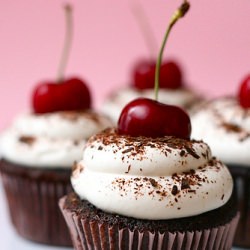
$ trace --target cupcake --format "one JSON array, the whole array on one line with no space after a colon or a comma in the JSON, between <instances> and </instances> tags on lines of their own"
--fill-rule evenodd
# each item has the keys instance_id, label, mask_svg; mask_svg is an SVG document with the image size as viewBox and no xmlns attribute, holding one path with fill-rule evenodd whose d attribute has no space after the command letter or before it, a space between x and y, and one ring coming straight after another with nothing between
<instances>
[{"instance_id":1,"label":"cupcake","mask_svg":"<svg viewBox=\"0 0 250 250\"><path fill-rule=\"evenodd\" d=\"M41 243L53 245L62 245L66 246L72 244L68 232L67 228L57 204L60 197L71 191L70 177L71 167L75 161L81 159L82 151L86 141L92 134L111 124L106 117L91 111L64 111L44 114L24 114L18 117L14 122L12 126L3 132L0 143L2 159L0 163L0 170L10 213L10 218L17 232L22 236L27 239Z\"/></svg>"},{"instance_id":2,"label":"cupcake","mask_svg":"<svg viewBox=\"0 0 250 250\"><path fill-rule=\"evenodd\" d=\"M111 125L110 121L105 115L95 112L92 108L91 94L87 85L84 81L76 77L70 78L64 77L64 72L72 39L72 22L71 7L67 4L65 7L67 29L65 40L64 49L59 67L57 80L44 81L35 86L32 96L32 111L21 115L14 120L13 124L2 133L0 141L0 147L2 159L0 162L0 170L9 208L11 221L18 233L26 239L45 244L61 246L68 246L72 244L65 221L64 221L58 206L58 199L72 190L70 182L71 166L77 161L81 159L82 151L86 141L91 135Z\"/></svg>"},{"instance_id":3,"label":"cupcake","mask_svg":"<svg viewBox=\"0 0 250 250\"><path fill-rule=\"evenodd\" d=\"M192 138L201 139L208 143L211 147L213 154L220 158L225 163L226 163L233 176L235 188L234 189L234 195L238 201L238 205L241 215L234 242L235 245L243 247L250 247L250 209L249 204L250 200L250 196L249 192L250 188L250 157L249 153L250 147L250 109L242 106L237 98L232 96L228 97L221 97L210 101L197 108L191 118L193 127Z\"/></svg>"},{"instance_id":4,"label":"cupcake","mask_svg":"<svg viewBox=\"0 0 250 250\"><path fill-rule=\"evenodd\" d=\"M154 99L155 94L154 87L154 81L156 64L156 60L154 61L150 60L150 61L145 60L137 63L134 68L132 73L131 82L129 86L116 90L107 97L101 109L103 113L110 117L114 122L117 122L121 111L126 104L131 101L137 98L142 97ZM183 107L184 109L189 110L193 105L198 103L201 99L201 98L198 94L185 84L185 80L183 78L183 74L179 65L176 61L172 60L168 60L163 63L161 67L160 76L160 82L159 101L166 104L175 105Z\"/></svg>"},{"instance_id":5,"label":"cupcake","mask_svg":"<svg viewBox=\"0 0 250 250\"><path fill-rule=\"evenodd\" d=\"M179 138L172 136L153 137L121 135L116 129L108 129L90 138L85 148L82 161L75 165L71 179L74 192L60 200L60 207L70 230L73 243L75 249L231 249L234 232L237 224L238 216L235 204L231 197L233 182L230 174L226 166L212 156L208 145L203 142Z\"/></svg>"}]
</instances>

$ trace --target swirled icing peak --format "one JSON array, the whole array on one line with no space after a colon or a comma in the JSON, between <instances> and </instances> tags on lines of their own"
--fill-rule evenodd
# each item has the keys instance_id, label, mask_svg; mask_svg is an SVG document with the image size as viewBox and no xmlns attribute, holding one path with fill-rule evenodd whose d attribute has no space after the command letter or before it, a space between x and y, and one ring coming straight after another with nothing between
<instances>
[{"instance_id":1,"label":"swirled icing peak","mask_svg":"<svg viewBox=\"0 0 250 250\"><path fill-rule=\"evenodd\" d=\"M93 204L104 211L137 218L148 219L165 219L178 218L195 215L217 208L225 204L231 195L232 189L232 178L226 167L219 161L212 157L209 147L204 143L200 141L193 141L167 136L153 139L146 137L134 137L119 135L115 129L108 129L103 132L91 137L86 146L83 155L83 159L76 165L72 175L71 181L74 189L80 198L89 200Z\"/></svg>"}]
</instances>

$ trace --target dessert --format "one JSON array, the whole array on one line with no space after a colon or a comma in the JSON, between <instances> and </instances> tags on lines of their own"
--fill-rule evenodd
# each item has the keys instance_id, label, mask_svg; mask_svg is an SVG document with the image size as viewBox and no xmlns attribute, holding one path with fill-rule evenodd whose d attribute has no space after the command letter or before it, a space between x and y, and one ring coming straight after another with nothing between
<instances>
[{"instance_id":1,"label":"dessert","mask_svg":"<svg viewBox=\"0 0 250 250\"><path fill-rule=\"evenodd\" d=\"M232 241L238 218L236 207L230 198L233 185L232 179L228 170L221 162L212 157L209 148L204 142L194 141L168 136L153 139L148 137L134 137L118 134L115 129L110 129L94 136L90 139L84 151L83 160L78 163L73 171L71 180L75 192L61 199L60 206L69 227L75 249L86 249L95 247L105 249L130 249L131 245L133 249L194 249L204 247L204 249L231 249Z\"/></svg>"},{"instance_id":2,"label":"dessert","mask_svg":"<svg viewBox=\"0 0 250 250\"><path fill-rule=\"evenodd\" d=\"M74 192L60 199L59 205L69 228L75 249L220 249L231 249L234 233L239 216L234 201L230 198L233 190L233 183L231 175L225 165L211 155L211 151L207 144L201 141L190 140L191 124L188 115L179 107L163 104L150 99L142 98L133 101L126 105L122 111L116 128L107 129L91 137L85 147L82 160L75 165L72 173L71 180ZM172 21L172 25L188 11L189 4L185 1L178 10ZM158 122L162 123L162 128L159 127ZM156 99L158 89L156 84Z\"/></svg>"},{"instance_id":3,"label":"dessert","mask_svg":"<svg viewBox=\"0 0 250 250\"><path fill-rule=\"evenodd\" d=\"M203 140L209 144L214 154L227 164L232 174L234 181L234 195L238 202L238 207L241 213L241 217L239 223L236 233L234 244L243 247L250 247L250 225L249 221L250 215L249 203L250 199L249 192L249 186L250 180L249 175L250 157L249 153L250 145L250 113L249 96L250 77L248 76L241 84L238 96L230 96L217 98L208 102L197 108L192 117L192 128L193 126L192 138Z\"/></svg>"},{"instance_id":4,"label":"dessert","mask_svg":"<svg viewBox=\"0 0 250 250\"><path fill-rule=\"evenodd\" d=\"M110 121L106 117L91 111L65 111L42 114L22 114L14 121L13 125L2 133L0 143L0 149L2 158L0 162L0 170L10 213L10 218L17 232L24 238L44 244L69 246L72 245L71 240L66 225L58 208L58 199L72 190L70 182L71 167L75 162L81 158L83 148L88 138L93 134L110 125Z\"/></svg>"},{"instance_id":5,"label":"dessert","mask_svg":"<svg viewBox=\"0 0 250 250\"><path fill-rule=\"evenodd\" d=\"M10 127L5 130L1 135L0 144L1 158L0 165L0 170L9 208L11 221L19 234L25 238L37 242L51 245L66 246L72 245L67 227L58 207L58 199L72 190L70 182L70 175L72 165L81 158L82 150L87 139L93 134L107 127L111 124L107 117L96 112L91 109L91 96L87 84L82 80L78 78L66 78L62 77L63 71L67 57L69 47L69 43L66 42L62 63L59 68L59 74L58 81L46 81L39 84L35 87L32 97L32 101L33 111L19 116ZM71 10L70 6L66 6L67 19L70 23Z\"/></svg>"}]
</instances>

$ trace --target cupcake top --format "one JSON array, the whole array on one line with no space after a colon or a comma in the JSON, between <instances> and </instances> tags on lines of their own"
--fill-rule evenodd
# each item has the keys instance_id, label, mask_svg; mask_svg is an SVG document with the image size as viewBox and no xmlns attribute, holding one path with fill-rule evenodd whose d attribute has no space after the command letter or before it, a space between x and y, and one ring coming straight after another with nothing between
<instances>
[{"instance_id":1,"label":"cupcake top","mask_svg":"<svg viewBox=\"0 0 250 250\"><path fill-rule=\"evenodd\" d=\"M210 145L214 155L215 155L228 164L235 164L245 166L250 166L250 156L249 152L250 146L250 109L244 109L235 97L225 97L221 98L218 98L205 103L196 109L191 117L192 125L192 138L197 139L202 139Z\"/></svg>"},{"instance_id":2,"label":"cupcake top","mask_svg":"<svg viewBox=\"0 0 250 250\"><path fill-rule=\"evenodd\" d=\"M27 166L54 167L71 167L73 163L81 158L83 148L88 138L95 133L111 125L108 118L92 111L83 111L65 111L42 114L34 114L32 113L20 115L14 122L11 127L5 130L1 136L0 145L0 149L2 157L10 161Z\"/></svg>"},{"instance_id":3,"label":"cupcake top","mask_svg":"<svg viewBox=\"0 0 250 250\"><path fill-rule=\"evenodd\" d=\"M94 205L104 211L141 219L151 219L156 220L178 218L196 215L215 209L226 203L231 195L233 185L231 176L227 168L219 161L212 157L209 147L204 143L200 141L181 139L170 136L165 136L160 138L140 137L133 137L126 135L119 135L115 129L108 129L90 138L85 148L82 161L75 165L71 180L74 189L81 199L86 199Z\"/></svg>"},{"instance_id":4,"label":"cupcake top","mask_svg":"<svg viewBox=\"0 0 250 250\"><path fill-rule=\"evenodd\" d=\"M118 120L121 111L126 104L131 101L137 98L142 97L154 99L155 93L153 88L149 89L137 89L131 86L132 87L127 87L119 90L110 95L105 102L102 107L102 111L107 115L115 122ZM172 105L176 105L187 109L200 100L200 98L194 92L189 89L185 87L181 87L176 89L164 88L160 89L159 94L159 102L160 102Z\"/></svg>"}]
</instances>

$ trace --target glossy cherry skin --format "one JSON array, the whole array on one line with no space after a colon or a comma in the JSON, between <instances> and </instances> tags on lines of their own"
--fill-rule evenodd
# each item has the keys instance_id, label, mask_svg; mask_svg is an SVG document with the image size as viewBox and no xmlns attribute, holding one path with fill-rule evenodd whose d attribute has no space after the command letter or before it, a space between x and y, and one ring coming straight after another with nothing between
<instances>
[{"instance_id":1,"label":"glossy cherry skin","mask_svg":"<svg viewBox=\"0 0 250 250\"><path fill-rule=\"evenodd\" d=\"M186 112L180 108L176 106L169 105L163 104L154 100L146 98L138 98L127 104L122 111L120 117L118 121L118 133L121 134L133 136L143 136L157 138L155 137L170 136L174 136L186 139L190 139L191 131L191 124L190 119Z\"/></svg>"},{"instance_id":2,"label":"glossy cherry skin","mask_svg":"<svg viewBox=\"0 0 250 250\"><path fill-rule=\"evenodd\" d=\"M33 95L33 109L35 113L39 114L43 113L47 113L59 111L67 111L74 110L89 109L91 105L91 99L90 92L86 84L81 80L77 78L71 78L59 83L49 82L45 82L38 84L34 90Z\"/></svg>"},{"instance_id":3,"label":"glossy cherry skin","mask_svg":"<svg viewBox=\"0 0 250 250\"><path fill-rule=\"evenodd\" d=\"M137 63L133 71L133 82L132 84L135 88L140 89L147 89L154 88L155 78L155 74L156 62L154 61L150 61L142 60ZM172 61L166 61L161 64L160 71L160 75L159 79L160 87L163 88L176 89L181 87L182 85L182 74L180 68L176 62Z\"/></svg>"},{"instance_id":4,"label":"glossy cherry skin","mask_svg":"<svg viewBox=\"0 0 250 250\"><path fill-rule=\"evenodd\" d=\"M243 108L250 108L250 75L249 75L245 77L240 86L238 96L240 104Z\"/></svg>"}]
</instances>

